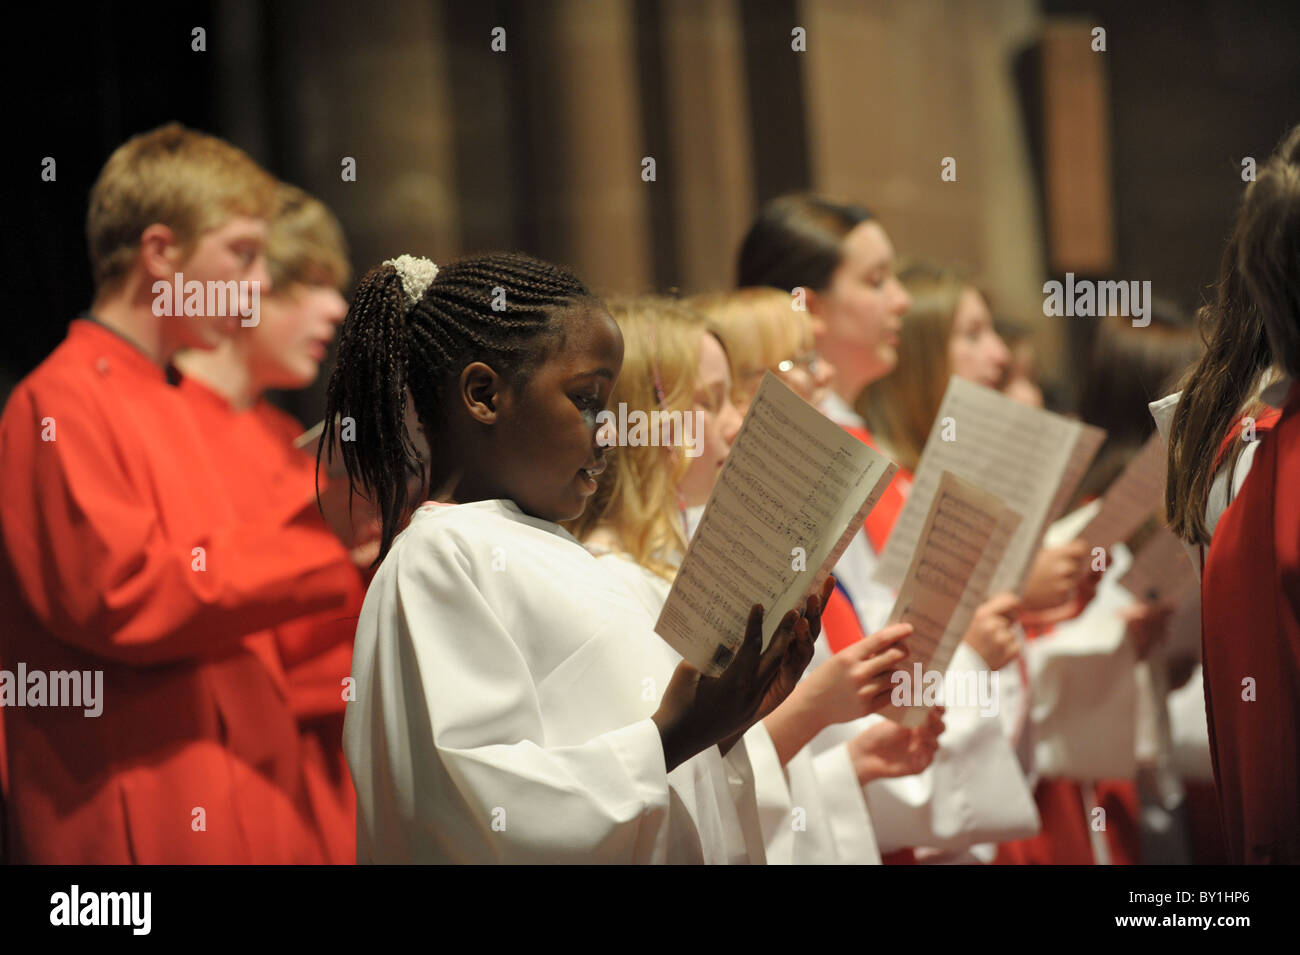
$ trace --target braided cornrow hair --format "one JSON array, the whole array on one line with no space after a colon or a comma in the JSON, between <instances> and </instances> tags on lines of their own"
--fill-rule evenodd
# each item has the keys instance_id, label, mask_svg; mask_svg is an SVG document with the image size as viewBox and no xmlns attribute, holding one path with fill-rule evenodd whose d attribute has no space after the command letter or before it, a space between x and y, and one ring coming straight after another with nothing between
<instances>
[{"instance_id":1,"label":"braided cornrow hair","mask_svg":"<svg viewBox=\"0 0 1300 955\"><path fill-rule=\"evenodd\" d=\"M421 297L409 309L400 274L392 264L373 267L361 280L339 335L338 357L329 382L324 431L318 451L318 466L327 447L332 458L336 433L343 434L343 418L353 419L353 438L339 442L350 485L378 506L382 527L379 559L384 558L411 505L408 478L420 478L421 499L429 493L429 470L406 428L406 396L409 389L415 412L431 444L444 416L444 390L466 363L481 359L509 378L513 387L521 388L561 331L550 321L556 311L594 299L590 291L567 269L518 253L493 253L461 259L441 269Z\"/></svg>"}]
</instances>

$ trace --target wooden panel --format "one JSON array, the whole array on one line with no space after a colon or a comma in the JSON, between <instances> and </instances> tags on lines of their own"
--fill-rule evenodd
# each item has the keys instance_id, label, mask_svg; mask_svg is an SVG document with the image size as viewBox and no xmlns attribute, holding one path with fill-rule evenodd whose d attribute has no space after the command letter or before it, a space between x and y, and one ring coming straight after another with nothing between
<instances>
[{"instance_id":1,"label":"wooden panel","mask_svg":"<svg viewBox=\"0 0 1300 955\"><path fill-rule=\"evenodd\" d=\"M1105 273L1115 268L1114 227L1106 53L1092 51L1092 21L1058 20L1046 23L1041 44L1045 198L1050 262L1052 272Z\"/></svg>"}]
</instances>

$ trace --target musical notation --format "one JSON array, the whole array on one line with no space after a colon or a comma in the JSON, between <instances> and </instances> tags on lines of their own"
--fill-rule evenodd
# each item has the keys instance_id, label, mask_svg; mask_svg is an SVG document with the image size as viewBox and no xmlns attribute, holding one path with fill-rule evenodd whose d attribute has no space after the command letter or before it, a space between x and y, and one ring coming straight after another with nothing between
<instances>
[{"instance_id":1,"label":"musical notation","mask_svg":"<svg viewBox=\"0 0 1300 955\"><path fill-rule=\"evenodd\" d=\"M893 476L897 466L831 422L769 373L764 379L736 439L682 563L655 630L688 661L707 675L720 673L732 656L718 651L720 647L738 648L751 605L764 605L764 647L769 642L782 617L820 585Z\"/></svg>"}]
</instances>

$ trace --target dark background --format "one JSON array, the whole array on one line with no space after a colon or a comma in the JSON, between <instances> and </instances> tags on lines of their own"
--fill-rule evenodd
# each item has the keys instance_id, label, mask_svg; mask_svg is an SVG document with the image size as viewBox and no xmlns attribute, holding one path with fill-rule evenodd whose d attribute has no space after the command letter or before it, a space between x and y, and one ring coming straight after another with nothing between
<instances>
[{"instance_id":1,"label":"dark background","mask_svg":"<svg viewBox=\"0 0 1300 955\"><path fill-rule=\"evenodd\" d=\"M356 271L404 250L444 259L466 251L507 246L566 261L605 292L729 285L735 238L760 201L791 188L821 188L815 158L826 145L810 132L812 101L804 62L789 53L789 24L806 22L810 11L795 1L705 5L740 41L732 59L697 57L691 83L716 67L720 89L741 89L715 123L705 109L699 135L714 134L746 161L737 176L689 183L664 144L707 90L681 88L680 50L689 50L699 11L668 0L431 2L363 4L295 1L103 5L30 11L7 32L5 89L11 104L5 153L3 250L6 332L0 355L0 395L48 354L92 296L83 233L87 191L104 160L127 136L173 119L230 138L277 175L313 191L337 212L349 237ZM1106 25L1116 276L1152 280L1159 293L1192 310L1211 284L1241 190L1240 157L1264 158L1300 113L1300 4L1203 1L1172 3L1042 1L1039 5L992 1L960 16L1086 17ZM898 33L893 55L929 74L955 67L909 33L893 4L853 4ZM659 158L657 189L602 180L606 153L638 154L641 145ZM715 188L719 196L719 253L698 269L698 229L690 215ZM1032 168L1040 169L1033 75L1016 77ZM286 402L305 419L319 413L319 386ZM342 183L337 173L342 155L355 155L362 182ZM1019 301L1032 301L1047 272L1026 270ZM510 54L491 53L487 36L494 24L506 27ZM207 53L190 50L190 29L207 28ZM57 183L39 180L44 156L57 159ZM624 221L619 189L635 190L637 205ZM985 239L973 234L968 258L982 266ZM916 0L943 23L951 4ZM874 204L874 183L863 180L855 197ZM910 244L925 247L925 231L911 230ZM1024 185L1041 202L1041 183ZM806 57L819 54L814 34Z\"/></svg>"}]
</instances>

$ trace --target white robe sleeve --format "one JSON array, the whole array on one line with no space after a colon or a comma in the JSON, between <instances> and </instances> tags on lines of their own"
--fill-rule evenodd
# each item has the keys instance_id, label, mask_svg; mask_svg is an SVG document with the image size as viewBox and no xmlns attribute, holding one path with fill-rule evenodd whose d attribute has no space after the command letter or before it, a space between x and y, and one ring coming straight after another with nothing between
<instances>
[{"instance_id":1,"label":"white robe sleeve","mask_svg":"<svg viewBox=\"0 0 1300 955\"><path fill-rule=\"evenodd\" d=\"M979 843L1008 841L1032 836L1039 830L1040 822L1033 796L998 715L999 700L994 695L988 713L972 700L962 705L947 702L939 748L929 768L913 776L871 781L865 788L870 812L875 822L882 852L921 847L948 853L959 852ZM948 674L989 674L985 679L1000 678L1002 673L991 674L980 655L963 642L953 657Z\"/></svg>"},{"instance_id":2,"label":"white robe sleeve","mask_svg":"<svg viewBox=\"0 0 1300 955\"><path fill-rule=\"evenodd\" d=\"M1079 616L1056 625L1050 633L1028 642L1025 648L1032 698L1035 769L1040 776L1079 779L1131 778L1137 771L1139 688L1136 650L1118 613L1136 601L1118 582L1131 564L1131 555L1121 543L1110 548L1111 563L1098 585L1096 596Z\"/></svg>"},{"instance_id":3,"label":"white robe sleeve","mask_svg":"<svg viewBox=\"0 0 1300 955\"><path fill-rule=\"evenodd\" d=\"M661 741L655 724L647 718L597 735L578 745L547 746L538 692L520 648L503 627L468 572L469 560L449 546L395 548L372 586L359 624L355 672L357 700L348 707L345 730L346 751L358 794L359 861L382 863L447 862L657 862L666 859L668 791ZM598 667L605 654L617 652L616 634L596 633L557 670Z\"/></svg>"}]
</instances>

